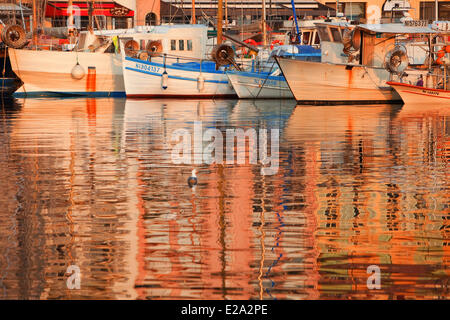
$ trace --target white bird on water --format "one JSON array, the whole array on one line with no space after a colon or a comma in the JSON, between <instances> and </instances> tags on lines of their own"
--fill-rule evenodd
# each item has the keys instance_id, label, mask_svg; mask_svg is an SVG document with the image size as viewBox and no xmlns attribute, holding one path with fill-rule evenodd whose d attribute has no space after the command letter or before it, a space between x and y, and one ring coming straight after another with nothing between
<instances>
[{"instance_id":1,"label":"white bird on water","mask_svg":"<svg viewBox=\"0 0 450 320\"><path fill-rule=\"evenodd\" d=\"M187 181L190 188L192 188L196 186L198 182L198 180L196 174L196 169L194 169L192 170L192 174L188 179L188 181Z\"/></svg>"}]
</instances>

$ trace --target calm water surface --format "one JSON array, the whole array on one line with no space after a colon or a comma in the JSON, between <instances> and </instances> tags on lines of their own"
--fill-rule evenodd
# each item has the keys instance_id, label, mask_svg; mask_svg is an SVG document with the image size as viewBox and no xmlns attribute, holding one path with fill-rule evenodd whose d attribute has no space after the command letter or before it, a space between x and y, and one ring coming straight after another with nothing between
<instances>
[{"instance_id":1,"label":"calm water surface","mask_svg":"<svg viewBox=\"0 0 450 320\"><path fill-rule=\"evenodd\" d=\"M448 164L450 153L450 111L429 106L350 106L328 107L296 106L292 101L211 101L91 99L29 99L3 103L0 124L0 299L373 299L449 299L450 251L450 188ZM193 192L186 182L194 166L172 164L172 133L179 129L192 130L195 121L202 121L204 127L214 127L223 131L235 128L280 129L280 169L274 176L261 176L261 165L197 165L199 184ZM66 283L69 265L79 266L81 273L81 290L68 290ZM366 285L370 264L381 267L381 290L369 290Z\"/></svg>"}]
</instances>

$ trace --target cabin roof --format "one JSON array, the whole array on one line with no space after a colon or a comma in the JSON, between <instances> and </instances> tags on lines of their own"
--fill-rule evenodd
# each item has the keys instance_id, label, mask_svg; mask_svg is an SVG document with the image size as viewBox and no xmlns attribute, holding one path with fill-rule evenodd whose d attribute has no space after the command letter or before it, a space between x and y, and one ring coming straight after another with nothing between
<instances>
[{"instance_id":1,"label":"cabin roof","mask_svg":"<svg viewBox=\"0 0 450 320\"><path fill-rule=\"evenodd\" d=\"M357 29L360 29L366 32L373 33L381 33L402 34L425 34L436 33L438 32L429 27L419 27L405 26L404 24L396 23L389 23L387 24L362 24L357 26Z\"/></svg>"},{"instance_id":2,"label":"cabin roof","mask_svg":"<svg viewBox=\"0 0 450 320\"><path fill-rule=\"evenodd\" d=\"M343 22L345 21L340 22L340 21L329 22L325 22L321 21L323 22L315 22L314 24L317 26L331 26L343 28L349 27L352 28L356 26L354 25L352 25L348 22Z\"/></svg>"}]
</instances>

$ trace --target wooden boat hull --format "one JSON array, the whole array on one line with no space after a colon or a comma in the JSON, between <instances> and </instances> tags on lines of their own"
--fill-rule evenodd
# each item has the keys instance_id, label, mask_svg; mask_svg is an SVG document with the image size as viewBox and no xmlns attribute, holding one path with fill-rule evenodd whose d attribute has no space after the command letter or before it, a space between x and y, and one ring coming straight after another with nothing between
<instances>
[{"instance_id":1,"label":"wooden boat hull","mask_svg":"<svg viewBox=\"0 0 450 320\"><path fill-rule=\"evenodd\" d=\"M16 96L66 95L81 96L125 96L125 90L123 82L123 77L120 54L104 53L78 52L68 52L60 51L17 49L9 48L9 55L12 69L17 76L23 81L24 85L16 92ZM78 61L83 68L86 74L82 79L78 80L72 77L72 70ZM95 68L95 76L89 75L88 68Z\"/></svg>"},{"instance_id":2,"label":"wooden boat hull","mask_svg":"<svg viewBox=\"0 0 450 320\"><path fill-rule=\"evenodd\" d=\"M125 88L127 97L141 98L148 97L154 98L159 97L207 98L235 98L236 94L228 80L226 73L222 71L210 72L199 72L198 70L177 66L165 65L159 63L140 60L128 57L123 57L123 68ZM162 83L162 78L165 71L168 73L167 86L164 90ZM201 73L204 80L204 87L200 89L198 79Z\"/></svg>"},{"instance_id":3,"label":"wooden boat hull","mask_svg":"<svg viewBox=\"0 0 450 320\"><path fill-rule=\"evenodd\" d=\"M450 90L433 89L401 83L393 82L388 82L398 93L401 97L405 104L422 104L426 103L441 104L450 105Z\"/></svg>"},{"instance_id":4,"label":"wooden boat hull","mask_svg":"<svg viewBox=\"0 0 450 320\"><path fill-rule=\"evenodd\" d=\"M302 61L286 58L277 58L277 61L296 100L302 104L363 104L392 103L401 101L400 97L386 82L389 78L389 72L384 69L379 69L368 68L361 66L350 66L317 62Z\"/></svg>"},{"instance_id":5,"label":"wooden boat hull","mask_svg":"<svg viewBox=\"0 0 450 320\"><path fill-rule=\"evenodd\" d=\"M229 72L227 74L229 80L240 99L293 99L294 97L284 77L282 76L270 76L253 72Z\"/></svg>"}]
</instances>

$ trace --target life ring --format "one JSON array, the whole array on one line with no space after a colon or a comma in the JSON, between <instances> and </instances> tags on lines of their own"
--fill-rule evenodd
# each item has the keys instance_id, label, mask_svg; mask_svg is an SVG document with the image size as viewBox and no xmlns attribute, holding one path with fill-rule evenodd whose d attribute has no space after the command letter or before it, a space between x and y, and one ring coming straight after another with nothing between
<instances>
[{"instance_id":1,"label":"life ring","mask_svg":"<svg viewBox=\"0 0 450 320\"><path fill-rule=\"evenodd\" d=\"M290 16L288 20L290 21L293 20L293 16Z\"/></svg>"},{"instance_id":2,"label":"life ring","mask_svg":"<svg viewBox=\"0 0 450 320\"><path fill-rule=\"evenodd\" d=\"M19 49L24 47L27 43L26 35L25 31L21 26L17 25L9 25L7 26L6 26L2 29L1 38L6 45L13 48Z\"/></svg>"},{"instance_id":3,"label":"life ring","mask_svg":"<svg viewBox=\"0 0 450 320\"><path fill-rule=\"evenodd\" d=\"M274 40L271 44L270 48L272 51L275 45L276 44L281 45L279 46L284 45L284 42L280 40Z\"/></svg>"},{"instance_id":4,"label":"life ring","mask_svg":"<svg viewBox=\"0 0 450 320\"><path fill-rule=\"evenodd\" d=\"M135 57L137 54L139 50L139 46L140 47L138 42L134 40L130 40L125 43L124 48L126 56L131 57Z\"/></svg>"}]
</instances>

